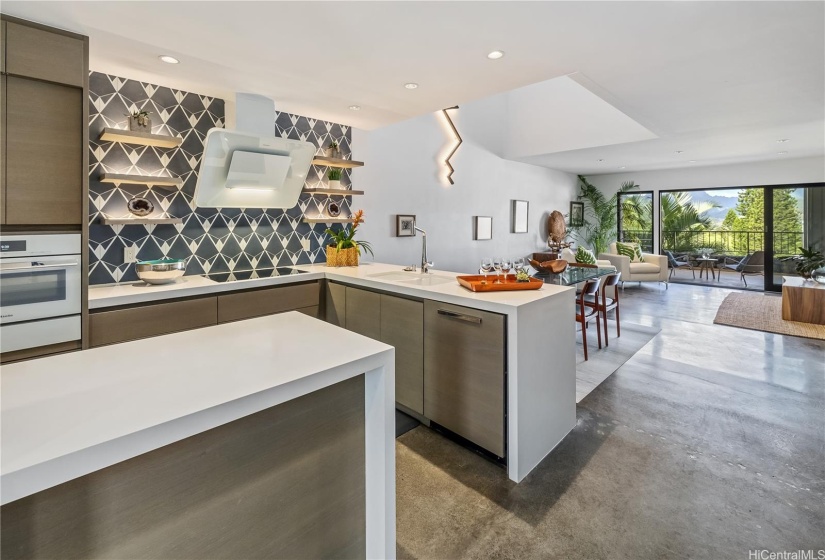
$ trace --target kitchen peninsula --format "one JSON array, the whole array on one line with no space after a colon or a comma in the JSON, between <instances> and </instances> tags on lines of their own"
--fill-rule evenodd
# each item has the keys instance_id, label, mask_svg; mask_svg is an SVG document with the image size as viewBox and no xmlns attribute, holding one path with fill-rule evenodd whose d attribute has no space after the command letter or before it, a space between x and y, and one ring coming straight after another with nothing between
<instances>
[{"instance_id":1,"label":"kitchen peninsula","mask_svg":"<svg viewBox=\"0 0 825 560\"><path fill-rule=\"evenodd\" d=\"M574 290L549 284L536 291L473 293L459 286L453 273L437 271L427 275L403 271L399 265L364 263L357 267L330 268L322 264L293 267L305 272L219 283L200 276L188 276L181 282L164 286L138 284L92 287L89 294L93 342L97 317L105 327L105 338L111 341L118 324L142 312L163 313L163 305L204 306L204 324L222 322L223 309L238 310L241 299L252 315L296 309L397 347L396 396L399 409L463 437L506 465L509 478L519 483L571 430L575 423L575 333L568 319L574 315ZM278 295L285 287L294 290L286 296ZM220 303L231 296L233 307ZM227 320L246 318L234 313Z\"/></svg>"},{"instance_id":2,"label":"kitchen peninsula","mask_svg":"<svg viewBox=\"0 0 825 560\"><path fill-rule=\"evenodd\" d=\"M286 313L18 363L2 367L2 545L4 558L210 557L215 558L316 557L395 557L394 405L393 348L298 313ZM317 352L316 340L335 340L334 351Z\"/></svg>"}]
</instances>

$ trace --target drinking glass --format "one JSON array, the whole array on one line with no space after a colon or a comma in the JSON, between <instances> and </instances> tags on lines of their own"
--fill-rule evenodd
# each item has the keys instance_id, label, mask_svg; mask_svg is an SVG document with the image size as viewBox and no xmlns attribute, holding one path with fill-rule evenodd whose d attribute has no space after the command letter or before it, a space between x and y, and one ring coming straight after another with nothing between
<instances>
[{"instance_id":1,"label":"drinking glass","mask_svg":"<svg viewBox=\"0 0 825 560\"><path fill-rule=\"evenodd\" d=\"M500 274L502 269L502 265L503 257L495 257L493 260L493 266L497 274L495 282L496 284L501 283Z\"/></svg>"},{"instance_id":2,"label":"drinking glass","mask_svg":"<svg viewBox=\"0 0 825 560\"><path fill-rule=\"evenodd\" d=\"M514 258L513 264L514 270L515 268L516 273L523 272L525 271L526 263L524 258L523 257L519 257L515 259Z\"/></svg>"},{"instance_id":3,"label":"drinking glass","mask_svg":"<svg viewBox=\"0 0 825 560\"><path fill-rule=\"evenodd\" d=\"M511 259L503 258L501 262L501 269L504 273L504 281L506 284L507 280L507 277L509 272L512 268L512 262L509 260Z\"/></svg>"},{"instance_id":4,"label":"drinking glass","mask_svg":"<svg viewBox=\"0 0 825 560\"><path fill-rule=\"evenodd\" d=\"M493 270L493 260L490 258L483 258L481 264L481 268L484 274L484 279L483 283L486 284L486 278L488 273Z\"/></svg>"}]
</instances>

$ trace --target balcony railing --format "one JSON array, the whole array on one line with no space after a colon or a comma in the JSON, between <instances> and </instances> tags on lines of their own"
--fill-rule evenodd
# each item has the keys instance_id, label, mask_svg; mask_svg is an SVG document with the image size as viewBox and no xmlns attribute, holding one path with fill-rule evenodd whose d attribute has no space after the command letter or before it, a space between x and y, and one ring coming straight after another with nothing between
<instances>
[{"instance_id":1,"label":"balcony railing","mask_svg":"<svg viewBox=\"0 0 825 560\"><path fill-rule=\"evenodd\" d=\"M691 253L703 248L711 249L716 253L742 256L765 249L765 233L760 231L745 231L711 230L701 231L683 230L681 231L662 231L661 244L662 250L668 250L679 253ZM774 255L777 257L799 255L799 247L803 245L803 231L780 231L773 234L774 247ZM620 237L622 241L638 241L646 252L653 252L652 232L640 230L623 230Z\"/></svg>"}]
</instances>

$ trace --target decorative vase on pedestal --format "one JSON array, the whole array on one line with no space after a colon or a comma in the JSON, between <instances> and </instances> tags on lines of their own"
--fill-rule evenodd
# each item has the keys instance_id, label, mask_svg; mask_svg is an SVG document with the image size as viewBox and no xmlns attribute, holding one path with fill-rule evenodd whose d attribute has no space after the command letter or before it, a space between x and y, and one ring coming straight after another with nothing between
<instances>
[{"instance_id":1,"label":"decorative vase on pedestal","mask_svg":"<svg viewBox=\"0 0 825 560\"><path fill-rule=\"evenodd\" d=\"M148 116L138 117L129 116L128 122L130 131L135 131L146 132L150 133L152 129L152 121Z\"/></svg>"},{"instance_id":2,"label":"decorative vase on pedestal","mask_svg":"<svg viewBox=\"0 0 825 560\"><path fill-rule=\"evenodd\" d=\"M353 247L339 250L335 245L330 245L326 247L327 266L334 267L355 266L359 266L359 247Z\"/></svg>"}]
</instances>

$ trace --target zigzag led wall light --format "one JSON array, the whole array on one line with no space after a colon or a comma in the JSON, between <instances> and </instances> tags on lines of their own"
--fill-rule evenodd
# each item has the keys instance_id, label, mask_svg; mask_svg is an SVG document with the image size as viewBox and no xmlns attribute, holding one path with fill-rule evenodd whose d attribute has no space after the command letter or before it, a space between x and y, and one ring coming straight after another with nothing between
<instances>
[{"instance_id":1,"label":"zigzag led wall light","mask_svg":"<svg viewBox=\"0 0 825 560\"><path fill-rule=\"evenodd\" d=\"M458 110L458 105L444 109L441 111L447 123L453 132L457 141L457 143L445 158L445 164L449 170L446 177L450 184L454 184L452 177L454 170L453 166L451 164L450 160L463 142L463 141L448 112L451 110Z\"/></svg>"}]
</instances>

